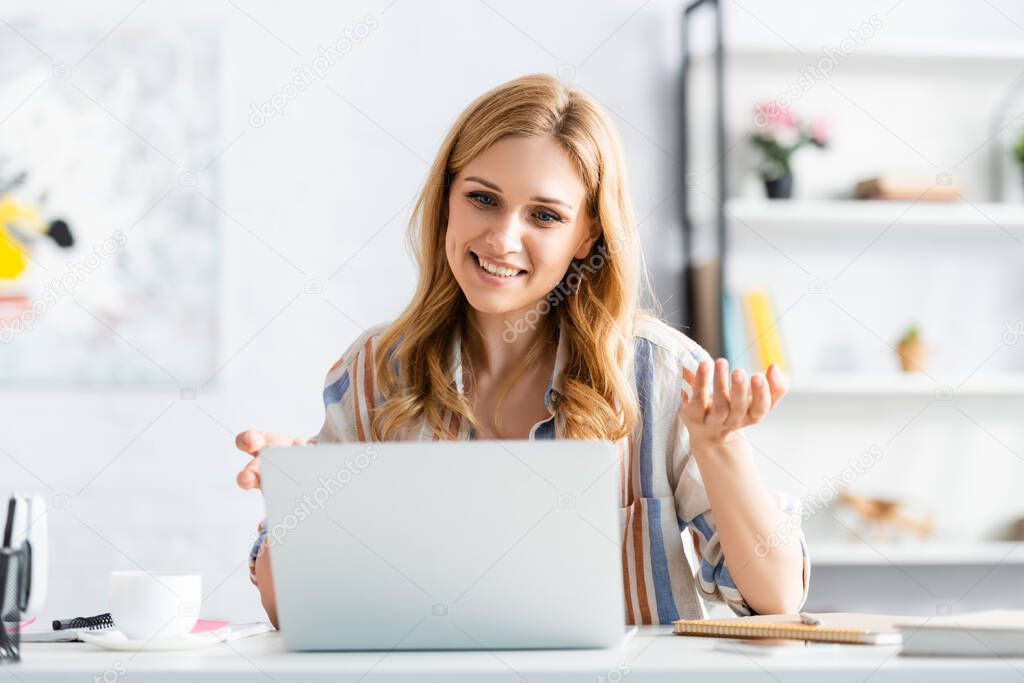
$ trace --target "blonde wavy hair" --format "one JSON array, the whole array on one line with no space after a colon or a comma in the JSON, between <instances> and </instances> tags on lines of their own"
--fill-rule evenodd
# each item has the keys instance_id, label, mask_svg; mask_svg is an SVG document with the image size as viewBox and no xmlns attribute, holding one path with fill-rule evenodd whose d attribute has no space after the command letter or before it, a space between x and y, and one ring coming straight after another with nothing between
<instances>
[{"instance_id":1,"label":"blonde wavy hair","mask_svg":"<svg viewBox=\"0 0 1024 683\"><path fill-rule=\"evenodd\" d=\"M572 162L585 188L588 211L601 232L587 258L578 261L601 264L583 276L571 266L555 291L570 292L543 316L543 330L500 393L499 400L518 377L546 351L550 352L557 338L558 323L566 324L568 357L561 391L555 396L556 432L560 438L617 440L633 432L639 413L634 385L626 370L632 366L634 324L640 315L649 315L639 308L641 286L650 291L635 222L628 195L626 169L618 136L606 113L585 94L547 75L529 75L504 83L480 96L459 116L441 146L410 219L410 238L419 268L418 286L410 304L381 336L374 359L382 402L374 411L370 437L379 441L399 439L406 426L423 419L439 439L458 439L458 415L480 429L469 402L456 388L449 350L453 333L476 334L467 316L467 302L447 262L445 247L450 182L469 162L499 140L509 136L544 137L558 141ZM571 273L576 272L575 286L568 287Z\"/></svg>"}]
</instances>

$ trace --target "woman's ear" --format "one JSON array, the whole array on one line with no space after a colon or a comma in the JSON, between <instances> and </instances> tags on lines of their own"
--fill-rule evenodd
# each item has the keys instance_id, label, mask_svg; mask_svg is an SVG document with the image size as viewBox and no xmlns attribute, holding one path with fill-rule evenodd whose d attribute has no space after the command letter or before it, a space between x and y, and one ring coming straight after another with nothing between
<instances>
[{"instance_id":1,"label":"woman's ear","mask_svg":"<svg viewBox=\"0 0 1024 683\"><path fill-rule=\"evenodd\" d=\"M594 248L594 244L601 235L601 226L594 218L592 214L588 211L584 218L587 235L580 243L580 245L572 256L575 259L584 259L590 254L590 250Z\"/></svg>"},{"instance_id":2,"label":"woman's ear","mask_svg":"<svg viewBox=\"0 0 1024 683\"><path fill-rule=\"evenodd\" d=\"M588 235L581 242L577 250L574 254L574 258L579 260L584 259L588 256L594 244L600 236L601 231L599 226L595 220L588 219Z\"/></svg>"}]
</instances>

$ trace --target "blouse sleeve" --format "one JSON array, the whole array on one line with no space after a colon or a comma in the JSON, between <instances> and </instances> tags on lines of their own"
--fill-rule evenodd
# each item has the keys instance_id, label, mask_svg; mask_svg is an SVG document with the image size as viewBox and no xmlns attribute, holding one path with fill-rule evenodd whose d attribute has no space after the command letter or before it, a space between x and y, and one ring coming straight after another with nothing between
<instances>
[{"instance_id":1,"label":"blouse sleeve","mask_svg":"<svg viewBox=\"0 0 1024 683\"><path fill-rule=\"evenodd\" d=\"M320 432L306 443L313 446L318 443L370 441L370 408L376 395L374 353L375 337L383 330L383 326L377 326L361 334L329 369L324 379L322 396L325 409L325 418Z\"/></svg>"},{"instance_id":2,"label":"blouse sleeve","mask_svg":"<svg viewBox=\"0 0 1024 683\"><path fill-rule=\"evenodd\" d=\"M745 616L756 614L737 587L725 559L717 529L714 512L711 508L699 468L690 448L690 438L681 418L678 418L678 437L671 441L670 463L675 476L674 495L680 526L684 533L690 533L697 556L696 585L701 596L707 600L726 604L736 615ZM784 542L797 538L804 558L802 573L803 595L800 604L801 608L808 595L810 566L801 520L799 500L776 492L775 497L786 516L787 533L776 536ZM700 361L712 359L704 349L696 345L682 361L681 376L682 390L691 396L692 388L691 383Z\"/></svg>"},{"instance_id":3,"label":"blouse sleeve","mask_svg":"<svg viewBox=\"0 0 1024 683\"><path fill-rule=\"evenodd\" d=\"M329 370L325 378L322 394L325 412L324 421L319 433L310 438L307 444L330 443L354 440L351 428L351 423L345 403L351 389L351 358L347 351Z\"/></svg>"}]
</instances>

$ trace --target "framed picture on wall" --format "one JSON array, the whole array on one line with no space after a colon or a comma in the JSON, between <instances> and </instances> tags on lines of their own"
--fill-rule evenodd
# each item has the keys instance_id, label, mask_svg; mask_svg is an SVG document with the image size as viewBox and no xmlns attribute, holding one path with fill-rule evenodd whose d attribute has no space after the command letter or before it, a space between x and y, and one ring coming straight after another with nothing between
<instances>
[{"instance_id":1,"label":"framed picture on wall","mask_svg":"<svg viewBox=\"0 0 1024 683\"><path fill-rule=\"evenodd\" d=\"M220 250L217 157L221 149L220 69L220 36L212 30L188 31L123 26L109 36L99 27L54 30L24 22L12 22L10 34L0 45L0 382L22 384L150 385L197 386L216 372Z\"/></svg>"}]
</instances>

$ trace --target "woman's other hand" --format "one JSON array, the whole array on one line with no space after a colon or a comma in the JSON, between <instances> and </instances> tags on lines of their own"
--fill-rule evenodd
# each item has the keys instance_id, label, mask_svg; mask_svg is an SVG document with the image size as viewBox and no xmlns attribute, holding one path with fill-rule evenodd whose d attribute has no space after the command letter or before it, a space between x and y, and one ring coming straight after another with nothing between
<instances>
[{"instance_id":1,"label":"woman's other hand","mask_svg":"<svg viewBox=\"0 0 1024 683\"><path fill-rule=\"evenodd\" d=\"M301 445L306 442L298 439L276 434L251 430L246 430L236 435L236 447L249 455L253 456L251 461L239 472L236 478L237 484L243 489L249 489L260 488L261 482L260 477L259 454L262 449L269 446L278 446Z\"/></svg>"}]
</instances>

